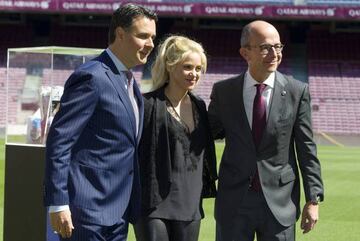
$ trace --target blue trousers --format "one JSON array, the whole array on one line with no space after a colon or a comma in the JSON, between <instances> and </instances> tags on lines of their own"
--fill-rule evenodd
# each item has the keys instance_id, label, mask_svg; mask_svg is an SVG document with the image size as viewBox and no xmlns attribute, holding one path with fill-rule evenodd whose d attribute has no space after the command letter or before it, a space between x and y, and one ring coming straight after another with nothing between
<instances>
[{"instance_id":1,"label":"blue trousers","mask_svg":"<svg viewBox=\"0 0 360 241\"><path fill-rule=\"evenodd\" d=\"M61 241L126 241L128 232L128 222L124 220L111 226L104 226L93 224L88 224L80 223L75 220L73 220L74 229L71 237L67 239L60 238Z\"/></svg>"}]
</instances>

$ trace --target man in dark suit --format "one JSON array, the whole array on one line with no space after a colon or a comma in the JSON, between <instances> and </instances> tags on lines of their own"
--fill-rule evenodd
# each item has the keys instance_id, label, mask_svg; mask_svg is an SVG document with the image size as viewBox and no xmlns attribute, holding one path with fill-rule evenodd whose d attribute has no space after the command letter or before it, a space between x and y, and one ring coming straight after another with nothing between
<instances>
[{"instance_id":1,"label":"man in dark suit","mask_svg":"<svg viewBox=\"0 0 360 241\"><path fill-rule=\"evenodd\" d=\"M133 4L122 5L113 15L109 30L109 46L101 55L79 67L69 78L66 83L59 110L54 119L49 132L46 147L45 198L45 205L49 207L50 219L52 227L59 234L62 239L91 241L100 240L126 240L129 221L133 221L140 212L140 184L138 172L138 145L142 130L143 110L142 96L130 70L134 66L146 63L148 56L154 47L153 42L156 32L156 25L157 17L152 11Z\"/></svg>"},{"instance_id":2,"label":"man in dark suit","mask_svg":"<svg viewBox=\"0 0 360 241\"><path fill-rule=\"evenodd\" d=\"M281 61L283 48L278 31L269 23L262 21L254 21L244 27L242 32L240 54L248 62L248 70L239 76L216 83L213 88L209 108L209 117L212 130L215 138L225 138L225 147L221 162L219 174L218 193L216 200L215 215L217 222L217 241L253 241L256 233L257 241L288 240L295 240L295 224L300 214L300 186L299 169L302 177L306 203L303 210L301 225L304 233L309 232L314 226L318 219L319 201L323 201L323 187L319 161L317 157L311 124L311 115L310 98L308 85L276 71Z\"/></svg>"}]
</instances>

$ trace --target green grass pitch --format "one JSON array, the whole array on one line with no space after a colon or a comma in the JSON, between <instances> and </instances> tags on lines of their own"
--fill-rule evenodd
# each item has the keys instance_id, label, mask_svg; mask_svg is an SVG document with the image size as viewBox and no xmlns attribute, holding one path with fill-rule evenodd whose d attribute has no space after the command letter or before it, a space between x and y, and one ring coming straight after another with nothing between
<instances>
[{"instance_id":1,"label":"green grass pitch","mask_svg":"<svg viewBox=\"0 0 360 241\"><path fill-rule=\"evenodd\" d=\"M353 241L360 240L360 191L356 188L360 188L360 147L343 147L319 146L318 153L322 167L322 172L325 189L325 201L320 204L320 219L315 229L308 234L303 235L299 227L299 223L297 223L297 240L304 241ZM215 222L213 216L213 199L208 199L204 201L204 207L206 215L201 224L200 241L215 241ZM4 145L4 141L0 139L0 241L3 241L3 208L4 178L4 166L5 160ZM216 146L218 159L219 162L223 148L223 144L219 142ZM132 229L130 229L128 241L135 241Z\"/></svg>"}]
</instances>

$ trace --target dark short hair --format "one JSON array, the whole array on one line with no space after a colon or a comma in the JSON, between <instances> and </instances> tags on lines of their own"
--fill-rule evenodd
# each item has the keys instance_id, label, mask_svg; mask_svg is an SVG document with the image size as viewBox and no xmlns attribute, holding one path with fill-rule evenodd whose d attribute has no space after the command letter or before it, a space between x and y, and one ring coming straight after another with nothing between
<instances>
[{"instance_id":1,"label":"dark short hair","mask_svg":"<svg viewBox=\"0 0 360 241\"><path fill-rule=\"evenodd\" d=\"M110 44L114 42L115 38L115 31L117 27L121 27L126 30L130 29L132 25L134 19L138 17L145 17L154 20L156 23L158 19L156 13L151 10L141 6L129 3L130 4L125 4L120 7L116 10L114 12L112 16L108 34L108 43Z\"/></svg>"}]
</instances>

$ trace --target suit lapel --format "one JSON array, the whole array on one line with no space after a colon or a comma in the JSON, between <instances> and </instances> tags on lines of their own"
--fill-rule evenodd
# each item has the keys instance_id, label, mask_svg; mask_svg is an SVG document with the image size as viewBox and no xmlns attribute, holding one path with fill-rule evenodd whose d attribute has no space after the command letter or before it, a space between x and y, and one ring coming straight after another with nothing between
<instances>
[{"instance_id":1,"label":"suit lapel","mask_svg":"<svg viewBox=\"0 0 360 241\"><path fill-rule=\"evenodd\" d=\"M137 141L139 144L140 140L143 126L143 122L144 108L142 95L138 86L135 80L133 85L135 97L137 101L139 112L139 126L137 138Z\"/></svg>"},{"instance_id":2,"label":"suit lapel","mask_svg":"<svg viewBox=\"0 0 360 241\"><path fill-rule=\"evenodd\" d=\"M238 81L237 79L236 84L234 87L234 103L239 103L239 105L240 111L234 111L234 116L239 122L242 134L240 135L243 139L243 143L248 143L251 148L255 150L255 146L253 141L249 141L249 140L253 140L251 128L246 114L243 95L244 81L245 74L244 73L240 75Z\"/></svg>"},{"instance_id":3,"label":"suit lapel","mask_svg":"<svg viewBox=\"0 0 360 241\"><path fill-rule=\"evenodd\" d=\"M274 89L272 94L270 107L269 109L269 113L267 121L262 140L260 146L260 148L270 141L270 135L275 127L276 123L279 118L280 114L284 112L284 108L286 108L286 92L287 94L286 85L286 80L283 75L282 75L278 72L276 72L275 76Z\"/></svg>"},{"instance_id":4,"label":"suit lapel","mask_svg":"<svg viewBox=\"0 0 360 241\"><path fill-rule=\"evenodd\" d=\"M136 124L135 117L130 99L128 95L128 93L125 87L126 79L127 81L125 74L119 72L111 59L106 52L105 50L98 58L98 60L102 62L105 69L107 69L106 74L113 84L114 87L124 105L130 119L131 124L134 131L135 134L136 132Z\"/></svg>"},{"instance_id":5,"label":"suit lapel","mask_svg":"<svg viewBox=\"0 0 360 241\"><path fill-rule=\"evenodd\" d=\"M135 134L136 130L136 124L135 117L131 102L124 84L126 80L126 76L123 74L115 74L110 71L106 72L109 78L112 82L120 98L124 104L126 110L130 119L132 127L133 127L134 131Z\"/></svg>"}]
</instances>

